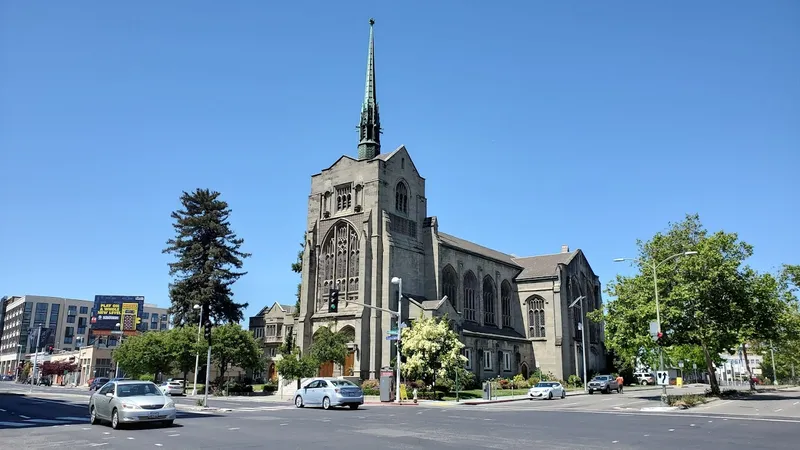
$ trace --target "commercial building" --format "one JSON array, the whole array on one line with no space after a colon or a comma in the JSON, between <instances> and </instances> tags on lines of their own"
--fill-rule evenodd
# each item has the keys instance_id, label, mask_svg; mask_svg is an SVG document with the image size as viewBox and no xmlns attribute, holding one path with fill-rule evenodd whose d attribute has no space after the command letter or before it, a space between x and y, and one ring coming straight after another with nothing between
<instances>
[{"instance_id":1,"label":"commercial building","mask_svg":"<svg viewBox=\"0 0 800 450\"><path fill-rule=\"evenodd\" d=\"M91 331L91 314L94 301L47 296L25 295L3 297L0 307L0 373L13 375L20 360L28 360L35 351L38 328L42 327L41 349L52 349L54 353L69 352L76 349L101 343L103 347L114 348L119 343L116 336L102 337L101 342ZM169 319L167 309L145 303L138 331L163 330L168 328Z\"/></svg>"}]
</instances>

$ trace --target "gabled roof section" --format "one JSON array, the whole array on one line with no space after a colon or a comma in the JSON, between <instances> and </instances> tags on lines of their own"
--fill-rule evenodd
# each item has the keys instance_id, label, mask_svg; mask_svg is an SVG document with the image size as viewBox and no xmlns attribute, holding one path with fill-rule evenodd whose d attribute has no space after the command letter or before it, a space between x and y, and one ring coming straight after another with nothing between
<instances>
[{"instance_id":1,"label":"gabled roof section","mask_svg":"<svg viewBox=\"0 0 800 450\"><path fill-rule=\"evenodd\" d=\"M568 265L582 251L579 249L571 252L544 255L518 258L514 258L514 262L523 268L522 272L515 278L518 280L540 278L557 277L557 268L559 264L563 264Z\"/></svg>"},{"instance_id":2,"label":"gabled roof section","mask_svg":"<svg viewBox=\"0 0 800 450\"><path fill-rule=\"evenodd\" d=\"M491 259L504 264L515 267L522 268L518 263L514 261L514 257L510 255L474 243L442 232L438 232L437 236L440 244L449 247L479 256L484 258Z\"/></svg>"},{"instance_id":3,"label":"gabled roof section","mask_svg":"<svg viewBox=\"0 0 800 450\"><path fill-rule=\"evenodd\" d=\"M332 165L327 168L323 169L318 173L311 176L317 176L325 172L333 169L337 166L343 164L352 163L356 163L359 161L354 158L347 155L343 155L335 161Z\"/></svg>"},{"instance_id":4,"label":"gabled roof section","mask_svg":"<svg viewBox=\"0 0 800 450\"><path fill-rule=\"evenodd\" d=\"M390 153L380 154L371 160L381 160L387 162L391 159L400 154L407 159L415 173L419 176L424 179L419 173L408 151L404 145L402 145Z\"/></svg>"}]
</instances>

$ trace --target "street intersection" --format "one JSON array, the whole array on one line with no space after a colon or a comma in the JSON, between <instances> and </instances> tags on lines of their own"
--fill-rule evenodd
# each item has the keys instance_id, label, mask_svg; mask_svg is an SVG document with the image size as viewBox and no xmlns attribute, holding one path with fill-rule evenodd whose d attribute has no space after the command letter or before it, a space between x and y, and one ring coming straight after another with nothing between
<instances>
[{"instance_id":1,"label":"street intersection","mask_svg":"<svg viewBox=\"0 0 800 450\"><path fill-rule=\"evenodd\" d=\"M140 426L115 431L106 425L89 426L87 412L88 394L85 390L35 388L30 395L28 386L2 384L0 388L0 449L79 448L151 448L200 449L261 448L265 447L310 449L327 448L369 449L381 448L426 449L528 448L532 445L542 448L617 448L688 447L738 445L767 449L796 448L796 431L800 425L800 394L797 390L761 394L742 400L720 400L690 410L659 413L642 412L637 402L650 402L656 391L627 392L621 395L573 395L563 400L525 401L479 405L427 402L414 406L367 405L356 411L345 410L295 409L289 401L267 402L250 399L211 399L210 404L222 410L197 411L192 398L176 398L181 411L174 427Z\"/></svg>"}]
</instances>

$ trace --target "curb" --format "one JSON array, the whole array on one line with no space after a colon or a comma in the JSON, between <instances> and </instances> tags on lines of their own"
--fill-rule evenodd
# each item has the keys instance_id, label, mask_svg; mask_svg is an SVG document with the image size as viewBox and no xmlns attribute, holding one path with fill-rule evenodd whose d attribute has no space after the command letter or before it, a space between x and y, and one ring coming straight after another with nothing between
<instances>
[{"instance_id":1,"label":"curb","mask_svg":"<svg viewBox=\"0 0 800 450\"><path fill-rule=\"evenodd\" d=\"M459 403L466 405L479 405L488 404L507 403L521 401L528 401L530 398L518 398L514 399L500 399L496 400L478 401L463 401Z\"/></svg>"}]
</instances>

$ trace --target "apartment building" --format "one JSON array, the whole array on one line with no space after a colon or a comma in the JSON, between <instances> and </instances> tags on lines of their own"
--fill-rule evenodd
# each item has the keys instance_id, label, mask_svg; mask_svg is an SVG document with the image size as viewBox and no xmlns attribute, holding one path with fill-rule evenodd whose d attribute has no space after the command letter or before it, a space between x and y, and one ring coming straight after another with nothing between
<instances>
[{"instance_id":1,"label":"apartment building","mask_svg":"<svg viewBox=\"0 0 800 450\"><path fill-rule=\"evenodd\" d=\"M93 301L60 297L26 295L3 297L0 307L0 374L14 374L19 361L28 359L31 354L35 352L37 330L40 325L46 331L42 334L44 338L40 343L40 348L47 349L52 346L54 351L67 352L98 343L98 339L102 339L102 346L112 348L118 344L116 336L98 338L93 335L90 328L90 321ZM145 303L138 329L141 331L164 330L168 328L169 319L167 309Z\"/></svg>"},{"instance_id":2,"label":"apartment building","mask_svg":"<svg viewBox=\"0 0 800 450\"><path fill-rule=\"evenodd\" d=\"M254 374L254 378L264 378L269 381L277 379L275 361L280 358L278 350L283 343L287 335L293 335L297 321L294 315L296 310L295 306L283 305L276 302L271 306L265 307L255 316L249 318L249 330L262 348L265 356L270 360L264 374Z\"/></svg>"}]
</instances>

